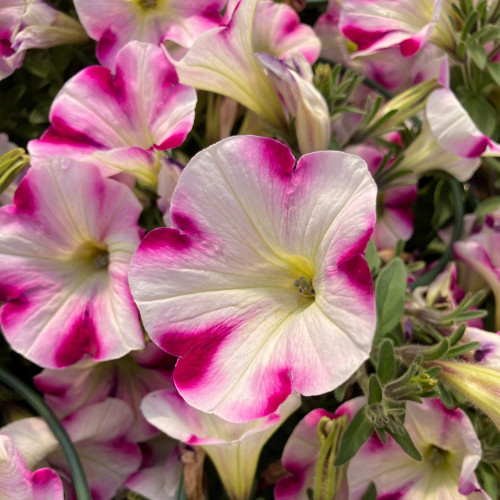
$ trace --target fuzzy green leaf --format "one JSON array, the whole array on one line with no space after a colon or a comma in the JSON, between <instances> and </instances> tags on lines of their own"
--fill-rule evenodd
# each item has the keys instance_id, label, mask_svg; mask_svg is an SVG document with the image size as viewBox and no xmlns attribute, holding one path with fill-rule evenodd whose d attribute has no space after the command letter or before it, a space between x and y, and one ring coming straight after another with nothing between
<instances>
[{"instance_id":1,"label":"fuzzy green leaf","mask_svg":"<svg viewBox=\"0 0 500 500\"><path fill-rule=\"evenodd\" d=\"M399 445L409 456L415 460L420 461L423 459L420 453L413 443L406 429L402 425L399 430L399 433L391 431L390 429L385 429L394 439Z\"/></svg>"},{"instance_id":2,"label":"fuzzy green leaf","mask_svg":"<svg viewBox=\"0 0 500 500\"><path fill-rule=\"evenodd\" d=\"M384 336L400 323L404 310L406 282L406 271L403 261L399 258L395 258L385 267L381 271L375 285L375 295L377 315L377 329L374 341L374 346L377 346L383 340Z\"/></svg>"},{"instance_id":3,"label":"fuzzy green leaf","mask_svg":"<svg viewBox=\"0 0 500 500\"><path fill-rule=\"evenodd\" d=\"M370 436L374 430L374 426L370 419L366 416L366 406L363 406L356 414L343 434L339 452L334 463L335 466L341 466L350 460L357 452Z\"/></svg>"},{"instance_id":4,"label":"fuzzy green leaf","mask_svg":"<svg viewBox=\"0 0 500 500\"><path fill-rule=\"evenodd\" d=\"M395 366L395 362L393 344L390 340L387 339L382 342L379 352L379 357L377 367L377 374L382 385L386 384L393 378L394 374Z\"/></svg>"},{"instance_id":5,"label":"fuzzy green leaf","mask_svg":"<svg viewBox=\"0 0 500 500\"><path fill-rule=\"evenodd\" d=\"M370 375L369 383L368 404L381 403L383 394L382 389L380 382L375 374Z\"/></svg>"}]
</instances>

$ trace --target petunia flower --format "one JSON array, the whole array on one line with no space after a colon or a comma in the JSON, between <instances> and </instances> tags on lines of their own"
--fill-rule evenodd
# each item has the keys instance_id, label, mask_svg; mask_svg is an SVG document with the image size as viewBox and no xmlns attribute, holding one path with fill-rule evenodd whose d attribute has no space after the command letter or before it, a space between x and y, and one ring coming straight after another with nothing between
<instances>
[{"instance_id":1,"label":"petunia flower","mask_svg":"<svg viewBox=\"0 0 500 500\"><path fill-rule=\"evenodd\" d=\"M198 153L184 169L171 202L172 228L160 228L146 235L132 261L129 275L131 288L145 327L153 341L168 352L180 357L174 372L174 383L188 403L199 409L236 422L246 421L272 413L293 390L305 395L321 394L332 390L346 380L368 356L375 328L373 285L363 254L374 225L376 188L363 160L345 153L328 151L306 154L297 163L286 146L274 140L251 136L240 136L226 139Z\"/></svg>"},{"instance_id":2,"label":"petunia flower","mask_svg":"<svg viewBox=\"0 0 500 500\"><path fill-rule=\"evenodd\" d=\"M322 45L321 56L331 61L343 64L383 85L389 91L396 94L410 87L428 79L436 77L439 73L441 61L444 56L443 50L431 44L424 44L417 54L411 57L406 57L402 55L399 47L390 47L365 54L360 56L358 52L354 52L356 46L344 36L340 30L339 21L342 8L340 0L330 0L326 12L320 16L314 27L316 33L320 39Z\"/></svg>"},{"instance_id":3,"label":"petunia flower","mask_svg":"<svg viewBox=\"0 0 500 500\"><path fill-rule=\"evenodd\" d=\"M410 56L416 53L428 42L433 43L446 50L454 50L455 46L454 28L448 16L452 13L449 0L421 0L417 2L410 0L343 0L340 21L341 32L350 40L356 44L360 55L368 54L389 47L398 46L403 56Z\"/></svg>"},{"instance_id":4,"label":"petunia flower","mask_svg":"<svg viewBox=\"0 0 500 500\"><path fill-rule=\"evenodd\" d=\"M141 461L141 454L138 446L130 442L124 437L133 420L131 409L122 401L110 398L105 401L85 407L61 421L73 443L79 456L94 499L105 500L111 499L117 491L124 483L127 477L138 469ZM67 478L71 477L67 461L56 439L43 419L34 417L14 421L0 429L0 433L10 437L22 454L29 468L33 469L40 463L46 463L59 472L63 480L67 499L75 499L73 486Z\"/></svg>"},{"instance_id":5,"label":"petunia flower","mask_svg":"<svg viewBox=\"0 0 500 500\"><path fill-rule=\"evenodd\" d=\"M38 469L33 472L27 468L25 460L20 452L16 447L10 437L4 434L0 431L0 498L7 500L63 500L63 486L61 480L55 471L46 467Z\"/></svg>"},{"instance_id":6,"label":"petunia flower","mask_svg":"<svg viewBox=\"0 0 500 500\"><path fill-rule=\"evenodd\" d=\"M425 110L426 120L420 134L406 150L404 159L398 168L411 170L415 173L421 175L432 169L437 169L445 171L464 182L470 179L481 163L481 156L500 156L500 146L479 130L451 90L445 87L432 92L428 99Z\"/></svg>"},{"instance_id":7,"label":"petunia flower","mask_svg":"<svg viewBox=\"0 0 500 500\"><path fill-rule=\"evenodd\" d=\"M92 38L98 41L96 52L99 62L114 71L117 53L130 41L146 42L159 46L166 40L171 40L184 47L190 47L199 35L207 30L218 26L221 21L220 13L226 2L225 0L166 0L119 0L103 2L96 0L75 0L75 5L79 18L87 32Z\"/></svg>"},{"instance_id":8,"label":"petunia flower","mask_svg":"<svg viewBox=\"0 0 500 500\"><path fill-rule=\"evenodd\" d=\"M0 300L4 302L0 314L2 331L12 348L30 360L44 367L59 368L71 365L86 356L98 360L115 359L144 346L143 335L136 308L127 283L128 263L139 242L139 230L137 223L141 207L132 192L125 186L115 181L103 178L95 167L67 160L54 161L31 168L16 191L13 204L0 209Z\"/></svg>"},{"instance_id":9,"label":"petunia flower","mask_svg":"<svg viewBox=\"0 0 500 500\"><path fill-rule=\"evenodd\" d=\"M479 486L474 471L481 458L481 447L472 425L466 414L461 409L448 409L437 399L424 399L422 403L406 402L405 426L413 442L422 455L422 461L417 461L408 456L390 435L386 444L382 443L376 434L372 435L351 460L347 472L350 500L360 500L372 480L377 488L377 498L397 498L402 500L485 499L490 498Z\"/></svg>"},{"instance_id":10,"label":"petunia flower","mask_svg":"<svg viewBox=\"0 0 500 500\"><path fill-rule=\"evenodd\" d=\"M289 474L278 481L275 487L274 494L276 500L307 500L307 491L310 487L314 492L316 470L321 446L317 434L318 425L323 418L334 420L345 414L350 421L364 403L365 399L361 397L349 401L341 405L333 414L321 408L316 409L308 413L297 425L290 436L285 446L281 461ZM341 488L335 497L336 500L347 500L348 496L345 477L341 483Z\"/></svg>"},{"instance_id":11,"label":"petunia flower","mask_svg":"<svg viewBox=\"0 0 500 500\"><path fill-rule=\"evenodd\" d=\"M298 15L288 6L265 0L241 0L235 5L229 24L208 31L198 38L182 59L175 63L181 82L194 87L225 95L234 99L256 113L278 129L288 128L278 98L254 53L264 52L280 59L297 52L303 54L310 65L317 59L320 49L320 43L311 28L301 23Z\"/></svg>"},{"instance_id":12,"label":"petunia flower","mask_svg":"<svg viewBox=\"0 0 500 500\"><path fill-rule=\"evenodd\" d=\"M69 16L57 10L40 0L0 0L0 80L8 76L21 66L27 49L34 48L43 49L66 43L78 43L89 40L80 24Z\"/></svg>"},{"instance_id":13,"label":"petunia flower","mask_svg":"<svg viewBox=\"0 0 500 500\"><path fill-rule=\"evenodd\" d=\"M143 441L158 434L158 431L145 421L139 408L143 397L155 390L172 387L171 375L174 359L149 341L144 352L134 352L117 360L103 362L83 361L73 366L57 370L44 370L33 379L37 389L44 393L45 400L59 418L64 418L79 409L90 404L102 401L109 397L121 399L127 403L133 412L134 421L127 433L127 437L132 441Z\"/></svg>"},{"instance_id":14,"label":"petunia flower","mask_svg":"<svg viewBox=\"0 0 500 500\"><path fill-rule=\"evenodd\" d=\"M478 232L474 232L464 239L453 243L453 250L455 258L464 263L471 269L477 273L491 289L495 298L496 306L496 325L500 330L500 255L498 251L500 243L500 210L486 216L484 223Z\"/></svg>"},{"instance_id":15,"label":"petunia flower","mask_svg":"<svg viewBox=\"0 0 500 500\"><path fill-rule=\"evenodd\" d=\"M293 394L274 412L265 417L246 423L230 423L216 416L199 411L189 406L176 391L163 390L149 394L143 401L141 408L148 421L166 434L190 445L201 446L210 457L228 493L231 500L249 500L259 456L263 446L280 425L300 406L300 397Z\"/></svg>"},{"instance_id":16,"label":"petunia flower","mask_svg":"<svg viewBox=\"0 0 500 500\"><path fill-rule=\"evenodd\" d=\"M163 150L177 147L184 141L193 124L196 95L194 89L179 84L174 67L169 62L160 48L147 43L131 42L118 53L116 77L108 69L98 66L85 68L66 83L54 100L50 113L51 126L39 140L30 141L28 148L34 165L42 159L57 157L72 158L94 164L99 167L105 177L124 172L156 187L158 171L163 167Z\"/></svg>"}]
</instances>

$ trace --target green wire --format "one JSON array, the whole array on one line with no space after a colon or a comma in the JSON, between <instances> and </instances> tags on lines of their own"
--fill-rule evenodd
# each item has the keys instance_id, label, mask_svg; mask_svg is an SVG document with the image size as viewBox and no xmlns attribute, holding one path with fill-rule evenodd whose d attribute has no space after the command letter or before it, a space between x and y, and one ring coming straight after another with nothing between
<instances>
[{"instance_id":1,"label":"green wire","mask_svg":"<svg viewBox=\"0 0 500 500\"><path fill-rule=\"evenodd\" d=\"M78 500L92 500L86 477L79 457L68 435L57 417L51 409L46 405L41 397L36 392L15 376L0 368L0 381L22 396L27 403L44 419L52 431L59 443L66 457L72 475L75 490Z\"/></svg>"}]
</instances>

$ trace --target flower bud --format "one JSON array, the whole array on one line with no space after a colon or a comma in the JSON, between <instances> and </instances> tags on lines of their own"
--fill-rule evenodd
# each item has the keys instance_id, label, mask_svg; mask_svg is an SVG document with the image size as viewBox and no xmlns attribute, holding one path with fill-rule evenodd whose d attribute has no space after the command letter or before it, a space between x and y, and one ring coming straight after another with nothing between
<instances>
[{"instance_id":1,"label":"flower bud","mask_svg":"<svg viewBox=\"0 0 500 500\"><path fill-rule=\"evenodd\" d=\"M492 368L475 364L452 361L444 361L440 360L432 362L432 366L438 366L442 369L438 376L462 394L474 405L485 413L500 430L500 407L498 404L500 397L500 371L496 370Z\"/></svg>"}]
</instances>

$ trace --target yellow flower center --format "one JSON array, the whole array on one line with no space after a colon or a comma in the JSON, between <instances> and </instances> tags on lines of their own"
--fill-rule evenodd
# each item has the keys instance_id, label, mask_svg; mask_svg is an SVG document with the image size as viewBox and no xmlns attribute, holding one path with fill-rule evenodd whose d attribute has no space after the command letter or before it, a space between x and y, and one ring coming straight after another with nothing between
<instances>
[{"instance_id":1,"label":"yellow flower center","mask_svg":"<svg viewBox=\"0 0 500 500\"><path fill-rule=\"evenodd\" d=\"M137 0L138 3L140 7L141 7L145 10L153 9L157 7L158 5L158 0Z\"/></svg>"}]
</instances>

